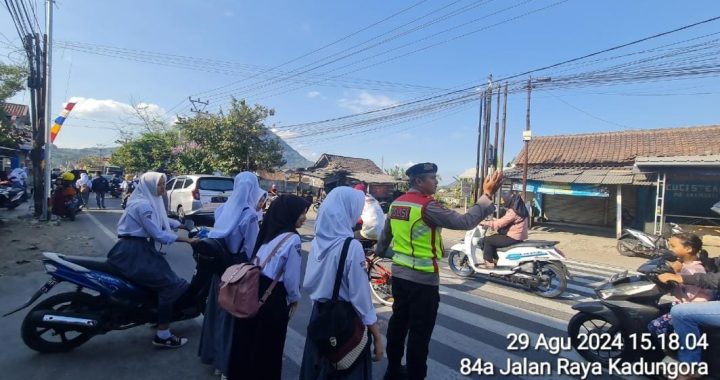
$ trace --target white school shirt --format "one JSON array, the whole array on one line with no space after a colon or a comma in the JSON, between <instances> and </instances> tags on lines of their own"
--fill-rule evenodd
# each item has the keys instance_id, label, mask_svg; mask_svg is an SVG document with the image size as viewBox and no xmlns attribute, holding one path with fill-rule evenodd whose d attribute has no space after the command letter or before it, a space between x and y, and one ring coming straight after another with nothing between
<instances>
[{"instance_id":1,"label":"white school shirt","mask_svg":"<svg viewBox=\"0 0 720 380\"><path fill-rule=\"evenodd\" d=\"M276 253L262 270L262 274L270 279L275 280L280 272L284 269L284 273L277 279L283 283L287 292L287 303L299 302L300 296L301 266L301 240L298 234L293 233L291 237L286 240ZM282 233L269 242L261 246L257 253L256 257L261 265L273 250L288 233Z\"/></svg>"}]
</instances>

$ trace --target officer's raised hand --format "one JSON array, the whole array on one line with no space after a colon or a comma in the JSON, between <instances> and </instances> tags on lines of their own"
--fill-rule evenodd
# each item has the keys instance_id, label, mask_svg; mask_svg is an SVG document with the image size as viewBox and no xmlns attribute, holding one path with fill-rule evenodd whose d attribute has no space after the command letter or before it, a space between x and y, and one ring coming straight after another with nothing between
<instances>
[{"instance_id":1,"label":"officer's raised hand","mask_svg":"<svg viewBox=\"0 0 720 380\"><path fill-rule=\"evenodd\" d=\"M492 199L494 195L501 186L503 178L503 175L501 170L495 172L490 176L485 178L483 185L483 195L487 196L488 198Z\"/></svg>"}]
</instances>

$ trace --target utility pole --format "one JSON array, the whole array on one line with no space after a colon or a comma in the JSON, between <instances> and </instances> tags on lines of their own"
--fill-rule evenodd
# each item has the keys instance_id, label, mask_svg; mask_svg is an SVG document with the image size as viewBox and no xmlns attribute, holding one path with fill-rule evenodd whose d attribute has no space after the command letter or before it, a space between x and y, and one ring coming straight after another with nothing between
<instances>
[{"instance_id":1,"label":"utility pole","mask_svg":"<svg viewBox=\"0 0 720 380\"><path fill-rule=\"evenodd\" d=\"M507 112L508 83L507 85L507 81L504 86L504 96L503 117L501 129L501 136L499 153L499 157L498 168L501 169L504 167L504 155L506 136Z\"/></svg>"},{"instance_id":2,"label":"utility pole","mask_svg":"<svg viewBox=\"0 0 720 380\"><path fill-rule=\"evenodd\" d=\"M485 102L486 100L485 111L486 109L483 132L483 156L481 176L480 180L482 184L488 174L488 153L489 149L491 125L492 121L491 114L492 106L493 88L492 75L490 75L488 81L488 87L486 91Z\"/></svg>"},{"instance_id":3,"label":"utility pole","mask_svg":"<svg viewBox=\"0 0 720 380\"><path fill-rule=\"evenodd\" d=\"M479 177L480 165L482 132L483 116L483 111L485 103L485 91L482 92L480 99L479 117L478 126L477 151L476 170L474 182L474 198L473 202L476 203L479 197Z\"/></svg>"},{"instance_id":4,"label":"utility pole","mask_svg":"<svg viewBox=\"0 0 720 380\"><path fill-rule=\"evenodd\" d=\"M190 101L192 105L191 112L193 112L197 114L206 114L205 109L209 104L209 100L204 102L199 99L201 98L195 99L191 99L193 98L189 96L189 101ZM198 108L198 104L202 106L202 108Z\"/></svg>"},{"instance_id":5,"label":"utility pole","mask_svg":"<svg viewBox=\"0 0 720 380\"><path fill-rule=\"evenodd\" d=\"M44 156L44 197L42 211L43 209L43 218L49 221L50 217L48 210L51 188L51 147L50 136L51 114L51 93L52 49L52 22L53 0L46 0L46 32L47 36L45 52L46 59L45 66L45 106L44 113L45 117L44 130L44 143L45 147Z\"/></svg>"},{"instance_id":6,"label":"utility pole","mask_svg":"<svg viewBox=\"0 0 720 380\"><path fill-rule=\"evenodd\" d=\"M530 112L531 94L533 86L533 81L531 75L528 79L527 88L527 101L526 122L526 126L525 130L523 134L523 139L525 143L525 149L523 175L523 184L522 188L523 194L523 200L527 201L527 178L528 172L529 150L529 143L532 137L530 125ZM537 83L542 82L548 82L552 79L548 77L543 78L538 78L534 81Z\"/></svg>"}]
</instances>

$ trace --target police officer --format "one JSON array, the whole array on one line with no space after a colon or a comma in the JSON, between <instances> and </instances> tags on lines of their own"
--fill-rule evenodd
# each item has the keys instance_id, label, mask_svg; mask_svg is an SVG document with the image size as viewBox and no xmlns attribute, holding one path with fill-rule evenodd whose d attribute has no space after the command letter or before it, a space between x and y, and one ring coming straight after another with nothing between
<instances>
[{"instance_id":1,"label":"police officer","mask_svg":"<svg viewBox=\"0 0 720 380\"><path fill-rule=\"evenodd\" d=\"M387 355L389 363L384 379L422 379L426 378L428 349L439 306L439 261L443 256L441 229L470 230L494 211L492 197L501 185L502 173L496 172L485 180L483 187L483 195L465 216L444 207L433 198L437 188L437 165L430 163L421 163L406 169L410 190L395 200L391 205L382 235L377 245L377 252L382 256L390 256L387 252L392 241L393 313L390 319L387 332ZM404 354L407 336L407 369L400 365Z\"/></svg>"}]
</instances>

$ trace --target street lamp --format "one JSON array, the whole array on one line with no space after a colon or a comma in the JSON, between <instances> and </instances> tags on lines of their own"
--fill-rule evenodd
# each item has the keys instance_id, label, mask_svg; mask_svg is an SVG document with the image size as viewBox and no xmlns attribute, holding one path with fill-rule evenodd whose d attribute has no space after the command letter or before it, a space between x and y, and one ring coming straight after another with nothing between
<instances>
[{"instance_id":1,"label":"street lamp","mask_svg":"<svg viewBox=\"0 0 720 380\"><path fill-rule=\"evenodd\" d=\"M535 78L529 77L527 87L527 102L526 123L526 127L523 133L523 139L525 143L525 152L522 184L523 200L527 202L527 191L526 193L527 185L528 164L529 154L529 145L532 135L530 127L530 115L531 93L533 86L537 83L546 83L551 81L551 77L545 77Z\"/></svg>"}]
</instances>

